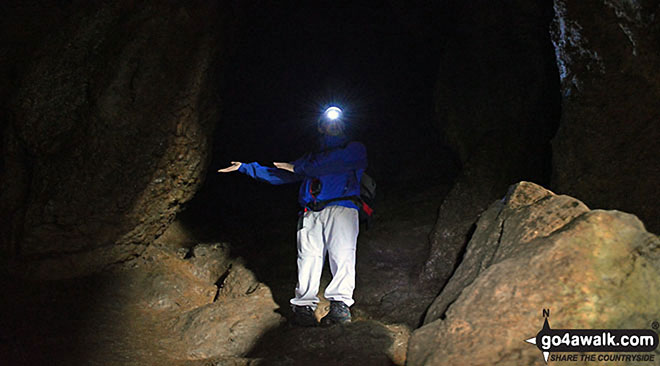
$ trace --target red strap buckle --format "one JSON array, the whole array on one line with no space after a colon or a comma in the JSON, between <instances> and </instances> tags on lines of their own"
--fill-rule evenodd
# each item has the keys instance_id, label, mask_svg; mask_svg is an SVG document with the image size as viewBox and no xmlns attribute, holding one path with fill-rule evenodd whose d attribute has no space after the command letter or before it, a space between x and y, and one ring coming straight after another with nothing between
<instances>
[{"instance_id":1,"label":"red strap buckle","mask_svg":"<svg viewBox=\"0 0 660 366\"><path fill-rule=\"evenodd\" d=\"M363 202L362 206L363 206L362 208L367 215L370 216L372 215L374 211L367 203Z\"/></svg>"}]
</instances>

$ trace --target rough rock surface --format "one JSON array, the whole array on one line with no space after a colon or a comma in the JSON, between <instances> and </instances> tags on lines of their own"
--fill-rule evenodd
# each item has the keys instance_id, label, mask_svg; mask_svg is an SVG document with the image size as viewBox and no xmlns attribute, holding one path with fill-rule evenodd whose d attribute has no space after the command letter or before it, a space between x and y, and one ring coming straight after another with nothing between
<instances>
[{"instance_id":1,"label":"rough rock surface","mask_svg":"<svg viewBox=\"0 0 660 366\"><path fill-rule=\"evenodd\" d=\"M200 244L189 255L184 251L161 247L151 246L140 256L104 272L81 278L44 282L28 282L16 281L5 284L9 295L0 304L3 313L2 328L12 330L2 335L8 339L0 348L0 357L13 365L52 364L83 365L251 365L257 360L244 358L249 349L266 333L280 325L284 318L275 312L277 308L267 287L255 281L254 275L243 267L239 259L230 259L226 244ZM241 286L229 286L230 290L221 291L229 278L234 283L244 284L252 290L248 292ZM209 268L220 276L210 280Z\"/></svg>"},{"instance_id":2,"label":"rough rock surface","mask_svg":"<svg viewBox=\"0 0 660 366\"><path fill-rule=\"evenodd\" d=\"M248 353L256 343L260 336L267 330L277 326L282 318L270 308L264 307L264 303L273 306L271 291L266 287L257 283L254 290L248 293L239 294L229 297L221 295L215 302L193 310L178 317L171 327L171 333L179 336L173 344L185 347L184 356L191 359L207 359L219 356L242 356ZM168 343L167 348L172 347Z\"/></svg>"},{"instance_id":3,"label":"rough rock surface","mask_svg":"<svg viewBox=\"0 0 660 366\"><path fill-rule=\"evenodd\" d=\"M216 119L217 98L215 94L216 72L219 61L222 18L213 2L75 2L59 4L20 4L7 7L14 18L2 24L18 46L11 50L3 49L2 66L19 73L9 78L15 91L3 106L8 112L2 126L3 168L0 172L2 182L0 228L3 237L2 252L8 257L21 259L16 269L25 275L39 277L66 277L92 272L112 263L135 257L166 228L183 202L189 200L202 180L209 150L209 136ZM21 19L30 19L43 13L46 24L24 32Z\"/></svg>"},{"instance_id":4,"label":"rough rock surface","mask_svg":"<svg viewBox=\"0 0 660 366\"><path fill-rule=\"evenodd\" d=\"M657 187L660 180L660 107L660 7L659 1L617 0L554 0L555 16L552 32L561 79L562 98L562 113L559 131L553 141L553 190L578 197L591 207L623 210L639 216L651 232L660 233L660 205Z\"/></svg>"},{"instance_id":5,"label":"rough rock surface","mask_svg":"<svg viewBox=\"0 0 660 366\"><path fill-rule=\"evenodd\" d=\"M531 183L524 182L515 186L512 192L500 201L496 202L490 209L483 213L471 238L471 243L467 249L462 262L444 288L442 292L428 309L424 323L429 323L441 317L449 305L454 302L464 288L471 284L478 275L482 271L511 251L511 245L521 245L529 242L537 237L543 237L563 226L574 218L588 211L587 207L576 199L566 196L555 196L549 191L542 189L538 189Z\"/></svg>"},{"instance_id":6,"label":"rough rock surface","mask_svg":"<svg viewBox=\"0 0 660 366\"><path fill-rule=\"evenodd\" d=\"M421 277L422 281L439 291L452 273L469 238L471 228L480 213L510 185L521 180L529 180L543 183L549 180L551 166L549 141L556 131L560 99L556 64L552 61L553 53L548 28L552 18L551 4L544 1L502 1L495 7L489 1L446 1L447 11L453 17L446 22L444 54L440 61L439 79L436 86L435 101L437 116L447 144L457 152L463 165L462 172L441 207L431 240L432 247Z\"/></svg>"},{"instance_id":7,"label":"rough rock surface","mask_svg":"<svg viewBox=\"0 0 660 366\"><path fill-rule=\"evenodd\" d=\"M533 183L521 182L511 188L504 201L495 202L482 216L466 251L465 258L447 286L430 309L425 325L414 332L409 344L407 365L541 365L543 361L539 349L522 341L536 335L542 324L541 309L550 308L552 328L647 328L657 315L657 309L660 304L660 238L646 231L642 223L632 215L616 211L589 210L579 201L566 196L558 196Z\"/></svg>"}]
</instances>

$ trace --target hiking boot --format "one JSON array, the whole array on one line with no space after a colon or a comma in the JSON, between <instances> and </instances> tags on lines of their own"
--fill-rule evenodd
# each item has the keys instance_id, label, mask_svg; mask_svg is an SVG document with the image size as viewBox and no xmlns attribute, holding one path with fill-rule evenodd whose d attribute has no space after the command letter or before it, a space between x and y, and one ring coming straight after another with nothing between
<instances>
[{"instance_id":1,"label":"hiking boot","mask_svg":"<svg viewBox=\"0 0 660 366\"><path fill-rule=\"evenodd\" d=\"M329 326L335 324L342 324L351 322L351 314L349 308L346 304L341 301L330 301L330 309L327 315L321 319L321 326Z\"/></svg>"},{"instance_id":2,"label":"hiking boot","mask_svg":"<svg viewBox=\"0 0 660 366\"><path fill-rule=\"evenodd\" d=\"M292 323L297 326L306 327L313 327L318 325L317 320L314 314L314 311L311 306L301 306L293 305L292 308L293 314L293 318Z\"/></svg>"}]
</instances>

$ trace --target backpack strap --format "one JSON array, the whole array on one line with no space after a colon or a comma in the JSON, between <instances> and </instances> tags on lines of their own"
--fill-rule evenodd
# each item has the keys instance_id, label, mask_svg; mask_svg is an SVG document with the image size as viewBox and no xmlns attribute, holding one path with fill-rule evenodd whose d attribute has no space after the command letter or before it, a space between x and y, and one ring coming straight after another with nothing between
<instances>
[{"instance_id":1,"label":"backpack strap","mask_svg":"<svg viewBox=\"0 0 660 366\"><path fill-rule=\"evenodd\" d=\"M334 202L343 201L351 201L359 207L363 207L363 202L359 196L348 196L344 197L339 197L321 201L309 202L306 207L313 211L320 211L325 208L329 204Z\"/></svg>"}]
</instances>

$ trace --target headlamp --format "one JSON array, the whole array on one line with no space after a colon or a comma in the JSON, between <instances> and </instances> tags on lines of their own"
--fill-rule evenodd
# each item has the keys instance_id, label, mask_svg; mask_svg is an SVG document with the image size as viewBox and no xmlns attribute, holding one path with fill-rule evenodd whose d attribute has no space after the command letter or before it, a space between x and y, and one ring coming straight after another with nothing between
<instances>
[{"instance_id":1,"label":"headlamp","mask_svg":"<svg viewBox=\"0 0 660 366\"><path fill-rule=\"evenodd\" d=\"M327 108L324 113L325 117L331 121L339 119L341 115L342 111L340 108L334 106Z\"/></svg>"}]
</instances>

